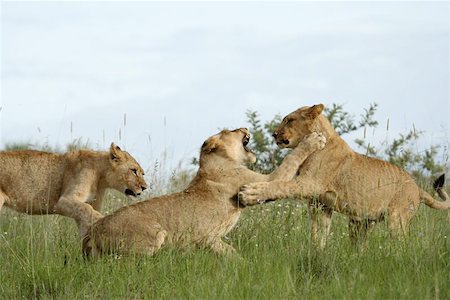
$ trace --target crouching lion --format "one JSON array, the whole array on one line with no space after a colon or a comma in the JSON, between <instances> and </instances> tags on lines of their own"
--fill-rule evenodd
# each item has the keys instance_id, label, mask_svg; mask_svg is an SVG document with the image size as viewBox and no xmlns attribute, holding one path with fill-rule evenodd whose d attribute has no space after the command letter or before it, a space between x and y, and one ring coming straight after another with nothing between
<instances>
[{"instance_id":1,"label":"crouching lion","mask_svg":"<svg viewBox=\"0 0 450 300\"><path fill-rule=\"evenodd\" d=\"M206 140L200 150L200 163L198 172L187 188L181 192L154 198L128 206L122 208L96 222L83 242L83 251L85 255L98 256L105 253L126 254L130 253L151 255L161 248L164 243L177 247L195 246L200 247L208 247L218 254L231 254L235 252L234 248L220 239L234 227L240 215L242 206L240 206L237 197L239 187L246 183L257 181L265 181L273 179L288 179L294 176L299 166L309 154L323 147L325 142L323 136L316 134L312 134L306 137L290 155L286 158L281 166L270 175L263 175L249 170L244 164L256 162L256 155L246 147L250 137L248 130L243 127L232 131L224 130Z\"/></svg>"},{"instance_id":2,"label":"crouching lion","mask_svg":"<svg viewBox=\"0 0 450 300\"><path fill-rule=\"evenodd\" d=\"M273 135L280 147L295 148L304 136L314 132L323 132L327 140L325 148L310 155L299 168L299 176L294 180L286 182L278 181L267 183L253 183L243 186L240 193L241 201L246 205L252 205L267 199L275 199L292 197L297 198L308 198L311 219L311 238L323 248L329 233L333 210L345 214L349 217L349 224L350 236L354 244L359 238L363 239L371 226L386 216L391 232L401 236L406 233L411 219L417 210L421 200L432 209L447 210L450 206L450 200L443 188L443 177L435 185L438 195L445 201L441 202L436 200L428 193L418 187L411 176L399 167L378 159L365 156L354 152L340 136L335 131L326 117L321 114L325 106L321 104L310 107L303 107L287 115Z\"/></svg>"},{"instance_id":3,"label":"crouching lion","mask_svg":"<svg viewBox=\"0 0 450 300\"><path fill-rule=\"evenodd\" d=\"M42 215L47 214L58 214L73 218L77 223L82 237L94 221L102 217L99 211L106 188L111 188L130 195L137 195L147 188L142 168L131 155L112 143L109 152L103 152L83 150L72 151L64 154L58 154L32 150L14 151L0 151L0 211L3 205L19 212Z\"/></svg>"}]
</instances>

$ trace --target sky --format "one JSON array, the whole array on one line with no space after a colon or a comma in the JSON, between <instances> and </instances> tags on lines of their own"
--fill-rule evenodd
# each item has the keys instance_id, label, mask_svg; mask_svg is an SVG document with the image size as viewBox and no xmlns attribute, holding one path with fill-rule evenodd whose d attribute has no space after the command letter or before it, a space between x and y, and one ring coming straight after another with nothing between
<instances>
[{"instance_id":1,"label":"sky","mask_svg":"<svg viewBox=\"0 0 450 300\"><path fill-rule=\"evenodd\" d=\"M96 149L107 149L112 140L136 157L146 169L163 158L174 165L198 155L201 142L222 128L248 127L245 112L249 109L258 111L263 121L271 120L276 114L285 115L305 105L338 103L357 118L371 102L380 105L375 116L381 126L365 136L372 144L392 138L414 127L425 132L417 148L421 151L433 144L449 145L450 98L449 93L449 26L450 2L142 2L13 2L1 1L1 77L0 148L13 141L64 146L75 139L87 141ZM356 137L362 137L363 131L344 138L350 143Z\"/></svg>"}]
</instances>

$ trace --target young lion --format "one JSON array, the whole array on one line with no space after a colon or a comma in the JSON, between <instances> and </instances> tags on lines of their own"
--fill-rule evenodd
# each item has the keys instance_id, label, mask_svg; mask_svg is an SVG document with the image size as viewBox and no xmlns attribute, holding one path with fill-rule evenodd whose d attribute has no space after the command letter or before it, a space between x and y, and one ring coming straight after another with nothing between
<instances>
[{"instance_id":1,"label":"young lion","mask_svg":"<svg viewBox=\"0 0 450 300\"><path fill-rule=\"evenodd\" d=\"M20 212L31 214L59 214L76 219L82 238L92 222L102 217L99 211L106 188L112 188L130 195L137 195L147 188L143 175L143 170L132 156L112 143L109 152L102 152L83 150L74 151L63 154L57 154L31 150L19 151L8 151L0 152L0 211L3 204L8 207Z\"/></svg>"},{"instance_id":2,"label":"young lion","mask_svg":"<svg viewBox=\"0 0 450 300\"><path fill-rule=\"evenodd\" d=\"M436 187L440 197L446 201L440 202L418 187L410 175L398 167L384 161L358 154L352 150L333 128L325 116L320 114L325 107L321 104L310 107L303 107L286 116L273 135L280 147L294 148L304 136L314 132L323 132L327 140L327 144L323 150L311 154L299 168L299 176L294 180L287 182L276 181L268 183L253 183L243 186L240 193L241 201L246 205L252 205L267 199L285 198L289 197L308 198L310 203L311 227L311 233L313 241L318 242L318 219L320 215L321 237L319 243L320 247L324 247L329 233L333 211L341 212L349 217L350 236L354 244L358 237L364 237L368 229L376 222L384 217L388 218L390 230L394 233L405 234L411 219L418 208L421 199L429 206L436 209L444 210L450 208L450 199L442 187L443 182ZM318 214L318 210L322 210L322 214Z\"/></svg>"},{"instance_id":3,"label":"young lion","mask_svg":"<svg viewBox=\"0 0 450 300\"><path fill-rule=\"evenodd\" d=\"M223 242L221 238L233 228L238 220L242 208L236 198L240 185L255 181L265 181L273 179L288 179L294 176L298 167L308 155L318 149L323 148L325 138L317 134L312 134L305 138L293 152L286 158L281 166L270 175L263 175L252 171L245 167L245 163L255 163L256 155L246 147L250 137L248 130L243 127L232 131L224 130L206 140L201 148L199 169L194 179L184 191L151 199L124 207L96 222L83 242L83 252L87 255L97 256L103 253L128 253L153 254L165 243L181 247L191 245L209 247L215 252L223 254L230 254L235 251L233 247Z\"/></svg>"}]
</instances>

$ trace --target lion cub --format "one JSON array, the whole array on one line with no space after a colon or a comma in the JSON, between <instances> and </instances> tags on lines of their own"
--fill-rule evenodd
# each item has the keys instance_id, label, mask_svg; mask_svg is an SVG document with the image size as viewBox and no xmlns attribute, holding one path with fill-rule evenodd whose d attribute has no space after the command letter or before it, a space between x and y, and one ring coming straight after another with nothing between
<instances>
[{"instance_id":1,"label":"lion cub","mask_svg":"<svg viewBox=\"0 0 450 300\"><path fill-rule=\"evenodd\" d=\"M147 188L143 170L132 156L112 143L109 152L103 152L83 150L72 151L64 154L57 154L31 150L17 151L0 151L0 209L4 205L17 211L30 214L60 214L75 219L79 227L81 237L85 235L87 228L96 220L103 216L98 212L106 189L111 188L130 195L137 195Z\"/></svg>"},{"instance_id":2,"label":"lion cub","mask_svg":"<svg viewBox=\"0 0 450 300\"><path fill-rule=\"evenodd\" d=\"M308 155L318 149L323 148L325 141L323 137L317 134L312 134L305 138L276 171L269 175L263 175L249 170L244 164L256 162L256 155L246 147L250 137L248 130L244 128L233 130L224 130L206 140L201 148L199 169L194 179L184 191L151 199L124 207L96 222L83 242L83 252L87 255L97 256L106 253L126 253L154 254L164 243L182 247L191 245L210 248L217 253L224 254L230 254L235 252L233 247L223 242L221 238L233 228L238 220L242 208L236 198L240 186L246 183L257 181L265 181L273 179L288 179L294 176L298 167Z\"/></svg>"},{"instance_id":3,"label":"lion cub","mask_svg":"<svg viewBox=\"0 0 450 300\"><path fill-rule=\"evenodd\" d=\"M240 192L241 201L247 205L252 205L267 199L274 199L294 197L308 199L310 206L310 214L312 218L311 231L313 241L318 242L320 247L324 247L330 230L332 211L343 213L349 217L349 229L352 242L356 243L359 238L364 238L368 230L378 221L387 218L390 230L395 234L406 234L411 219L417 210L421 201L431 208L445 210L450 207L450 199L443 188L443 177L435 183L435 188L443 202L435 200L430 194L418 187L411 176L399 167L381 160L356 153L348 145L336 132L326 117L322 113L324 105L320 104L309 107L303 107L286 116L273 135L278 145L282 148L295 148L304 137L312 132L323 132L327 140L325 148L310 155L299 168L299 176L294 180L286 182L276 181L268 183L254 183L245 185ZM318 214L319 209L322 213Z\"/></svg>"}]
</instances>

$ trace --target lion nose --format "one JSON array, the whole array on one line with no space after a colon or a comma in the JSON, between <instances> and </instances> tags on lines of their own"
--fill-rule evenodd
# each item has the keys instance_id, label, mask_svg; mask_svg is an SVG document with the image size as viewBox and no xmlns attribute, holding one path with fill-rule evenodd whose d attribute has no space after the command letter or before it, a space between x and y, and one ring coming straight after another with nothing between
<instances>
[{"instance_id":1,"label":"lion nose","mask_svg":"<svg viewBox=\"0 0 450 300\"><path fill-rule=\"evenodd\" d=\"M148 187L142 186L141 187L142 191L146 190L147 188Z\"/></svg>"},{"instance_id":2,"label":"lion nose","mask_svg":"<svg viewBox=\"0 0 450 300\"><path fill-rule=\"evenodd\" d=\"M278 135L278 132L274 132L272 135L274 139L275 138L276 139Z\"/></svg>"}]
</instances>

